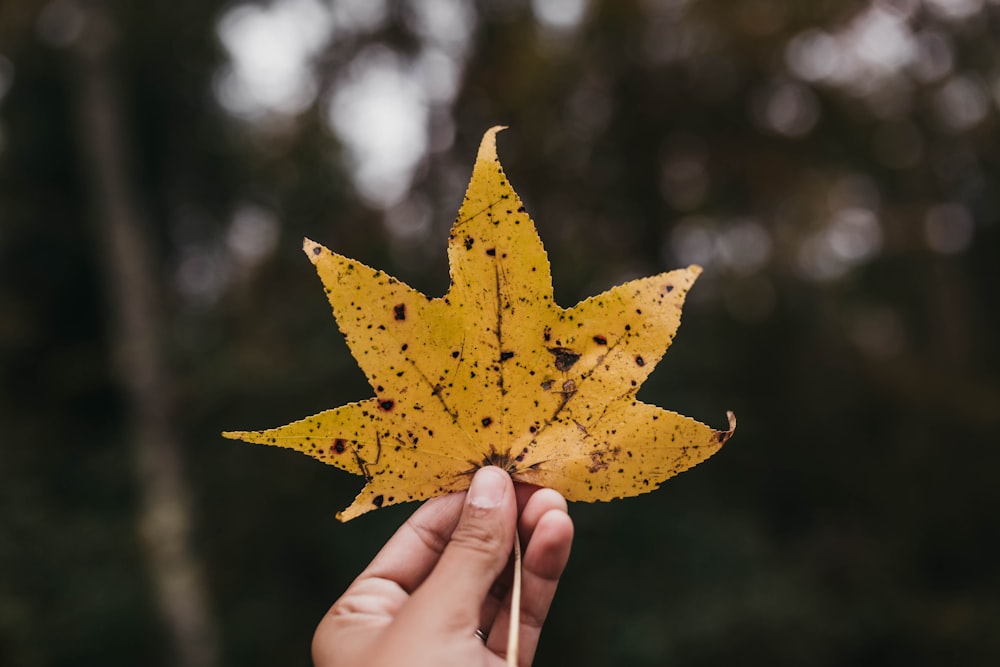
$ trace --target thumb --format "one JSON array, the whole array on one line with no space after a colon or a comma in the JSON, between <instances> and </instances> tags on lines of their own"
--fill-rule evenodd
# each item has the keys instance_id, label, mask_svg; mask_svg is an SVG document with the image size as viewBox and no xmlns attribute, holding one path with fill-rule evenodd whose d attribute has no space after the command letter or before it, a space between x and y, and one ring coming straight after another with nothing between
<instances>
[{"instance_id":1,"label":"thumb","mask_svg":"<svg viewBox=\"0 0 1000 667\"><path fill-rule=\"evenodd\" d=\"M437 565L424 583L411 599L411 607L425 611L438 610L437 618L446 616L462 630L478 627L481 608L494 582L504 569L512 552L517 516L516 500L513 483L509 475L498 467L483 467L475 473L467 494L461 517Z\"/></svg>"}]
</instances>

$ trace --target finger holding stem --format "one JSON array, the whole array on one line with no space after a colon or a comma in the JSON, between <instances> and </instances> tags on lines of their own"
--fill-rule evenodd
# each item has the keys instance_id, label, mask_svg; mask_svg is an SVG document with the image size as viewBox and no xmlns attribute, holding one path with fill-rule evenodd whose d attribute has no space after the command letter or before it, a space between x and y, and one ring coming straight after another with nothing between
<instances>
[{"instance_id":1,"label":"finger holding stem","mask_svg":"<svg viewBox=\"0 0 1000 667\"><path fill-rule=\"evenodd\" d=\"M538 644L542 625L548 613L559 579L568 561L573 534L573 524L566 510L566 502L560 494L550 489L537 489L525 504L519 520L520 541L524 546L516 571L520 574L520 599L515 606L504 606L498 611L486 645L495 652L505 654L509 664L518 664L510 660L519 660L522 665L530 664ZM516 629L518 645L513 652L509 645L512 628ZM512 585L511 602L515 596Z\"/></svg>"}]
</instances>

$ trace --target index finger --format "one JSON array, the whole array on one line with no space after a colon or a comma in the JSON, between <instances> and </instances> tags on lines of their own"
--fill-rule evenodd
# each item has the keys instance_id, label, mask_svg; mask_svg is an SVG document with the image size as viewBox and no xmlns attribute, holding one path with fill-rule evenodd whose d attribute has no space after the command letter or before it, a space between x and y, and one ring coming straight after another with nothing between
<instances>
[{"instance_id":1,"label":"index finger","mask_svg":"<svg viewBox=\"0 0 1000 667\"><path fill-rule=\"evenodd\" d=\"M399 585L407 594L411 594L424 581L436 564L449 541L461 514L465 493L460 492L428 500L409 517L377 554L366 569L358 576L357 580L375 577L392 581ZM517 483L515 487L519 514L539 487L532 485Z\"/></svg>"},{"instance_id":2,"label":"index finger","mask_svg":"<svg viewBox=\"0 0 1000 667\"><path fill-rule=\"evenodd\" d=\"M466 493L460 492L428 500L413 513L379 551L366 569L359 575L358 580L369 578L381 578L396 582L408 595L412 593L426 578L436 564L449 541L461 514Z\"/></svg>"}]
</instances>

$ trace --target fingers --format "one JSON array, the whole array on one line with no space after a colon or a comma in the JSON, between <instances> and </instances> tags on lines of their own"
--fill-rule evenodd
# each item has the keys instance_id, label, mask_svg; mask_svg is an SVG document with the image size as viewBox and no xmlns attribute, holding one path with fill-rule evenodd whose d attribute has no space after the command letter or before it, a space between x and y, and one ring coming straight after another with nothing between
<instances>
[{"instance_id":1,"label":"fingers","mask_svg":"<svg viewBox=\"0 0 1000 667\"><path fill-rule=\"evenodd\" d=\"M519 662L530 664L559 579L568 559L573 530L563 497L553 490L513 484L507 472L490 466L477 471L469 491L428 501L396 532L341 600L355 592L366 601L375 593L382 605L377 617L394 618L392 635L382 637L384 642L408 636L462 636L473 640L473 632L479 627L490 630L488 648L500 655L504 654L509 620L509 563L516 523L524 549L522 564L522 594ZM372 621L372 609L366 605L363 616ZM378 591L367 589L378 584Z\"/></svg>"},{"instance_id":2,"label":"fingers","mask_svg":"<svg viewBox=\"0 0 1000 667\"><path fill-rule=\"evenodd\" d=\"M522 600L520 617L521 629L519 664L531 664L540 637L542 626L547 616L561 576L569 559L574 530L573 523L565 510L550 510L541 516L536 527L534 536L525 555L522 577Z\"/></svg>"},{"instance_id":3,"label":"fingers","mask_svg":"<svg viewBox=\"0 0 1000 667\"><path fill-rule=\"evenodd\" d=\"M530 542L539 521L544 514L551 510L558 510L564 513L568 511L567 502L559 492L549 488L536 488L535 493L531 495L521 510L519 522L519 531L522 543L526 545Z\"/></svg>"},{"instance_id":4,"label":"fingers","mask_svg":"<svg viewBox=\"0 0 1000 667\"><path fill-rule=\"evenodd\" d=\"M566 511L566 503L560 494L550 489L539 489L525 505L521 518L521 534L527 543L522 563L522 590L519 664L530 664L537 646L542 626L547 615L560 578L568 560L573 536L573 525ZM489 634L488 647L502 655L505 648L510 616L509 608L501 606Z\"/></svg>"},{"instance_id":5,"label":"fingers","mask_svg":"<svg viewBox=\"0 0 1000 667\"><path fill-rule=\"evenodd\" d=\"M414 512L381 549L369 565L358 577L348 592L367 587L366 580L374 578L387 580L399 586L407 596L420 586L437 563L457 524L464 505L465 492L430 499ZM509 587L510 581L509 572L505 572L493 587L485 603L480 627L488 629ZM519 512L525 507L529 499L540 488L532 485L516 484L515 489ZM521 522L522 542L526 542L538 516L526 522L523 516Z\"/></svg>"},{"instance_id":6,"label":"fingers","mask_svg":"<svg viewBox=\"0 0 1000 667\"><path fill-rule=\"evenodd\" d=\"M427 501L404 523L322 619L314 635L312 649L314 665L333 664L338 660L351 664L363 664L363 660L345 660L353 647L368 645L364 638L373 636L392 621L411 593L421 584L437 562L460 517L465 493L457 493Z\"/></svg>"},{"instance_id":7,"label":"fingers","mask_svg":"<svg viewBox=\"0 0 1000 667\"><path fill-rule=\"evenodd\" d=\"M481 607L493 583L503 570L512 551L517 512L514 485L507 473L495 467L486 467L477 471L466 495L462 514L436 566L401 612L399 622L404 623L447 623L450 628L471 635L478 626Z\"/></svg>"},{"instance_id":8,"label":"fingers","mask_svg":"<svg viewBox=\"0 0 1000 667\"><path fill-rule=\"evenodd\" d=\"M550 509L560 509L565 512L567 508L566 502L558 492L533 485L519 483L515 485L519 514L519 534L522 550L526 549L538 521L544 513ZM513 572L512 562L510 562L493 586L482 608L479 627L488 633L492 627L495 619L501 608L509 608L510 602L508 595L512 586Z\"/></svg>"},{"instance_id":9,"label":"fingers","mask_svg":"<svg viewBox=\"0 0 1000 667\"><path fill-rule=\"evenodd\" d=\"M378 553L367 568L359 575L358 580L376 577L396 582L407 594L412 593L425 579L437 563L459 520L465 500L465 493L456 493L429 500L414 512Z\"/></svg>"}]
</instances>

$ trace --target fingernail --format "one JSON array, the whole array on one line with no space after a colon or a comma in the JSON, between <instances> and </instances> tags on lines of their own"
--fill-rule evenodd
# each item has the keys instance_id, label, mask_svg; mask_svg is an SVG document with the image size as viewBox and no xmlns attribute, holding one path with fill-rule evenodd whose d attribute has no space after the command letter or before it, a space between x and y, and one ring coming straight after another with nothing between
<instances>
[{"instance_id":1,"label":"fingernail","mask_svg":"<svg viewBox=\"0 0 1000 667\"><path fill-rule=\"evenodd\" d=\"M468 492L468 503L473 506L481 508L496 508L501 502L507 489L507 474L495 467L486 467L477 471L474 476Z\"/></svg>"}]
</instances>

